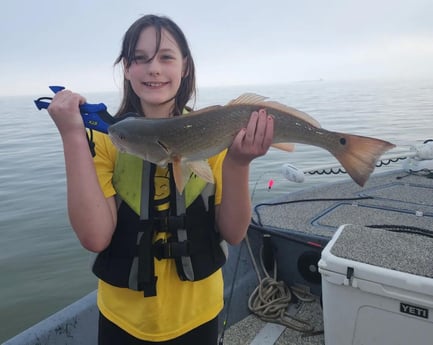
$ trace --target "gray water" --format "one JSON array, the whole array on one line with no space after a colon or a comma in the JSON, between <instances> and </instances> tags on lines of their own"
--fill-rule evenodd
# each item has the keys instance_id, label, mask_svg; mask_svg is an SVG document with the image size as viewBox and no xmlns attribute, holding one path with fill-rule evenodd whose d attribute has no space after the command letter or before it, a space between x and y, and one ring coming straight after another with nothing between
<instances>
[{"instance_id":1,"label":"gray water","mask_svg":"<svg viewBox=\"0 0 433 345\"><path fill-rule=\"evenodd\" d=\"M32 101L40 95L0 98L0 249L0 341L7 339L95 289L96 280L89 271L89 254L81 248L69 225L66 209L65 178L62 145L57 130L45 111L38 111ZM217 104L223 104L245 92L256 92L306 112L315 118L327 129L377 137L393 142L399 146L390 153L401 154L408 152L409 146L433 137L433 126L431 118L433 111L433 81L389 82L344 82L311 81L279 85L200 89L195 107ZM253 203L258 202L318 184L331 182L337 179L348 179L347 175L331 176L308 176L303 184L296 184L283 179L281 168L284 163L291 163L301 169L313 168L336 163L335 159L325 150L300 144L292 155L274 150L252 163L250 178L250 186ZM111 113L115 112L119 97L117 93L107 94L85 94L90 103L104 102ZM399 168L402 164L397 163L375 171ZM269 179L274 180L273 188L268 190Z\"/></svg>"}]
</instances>

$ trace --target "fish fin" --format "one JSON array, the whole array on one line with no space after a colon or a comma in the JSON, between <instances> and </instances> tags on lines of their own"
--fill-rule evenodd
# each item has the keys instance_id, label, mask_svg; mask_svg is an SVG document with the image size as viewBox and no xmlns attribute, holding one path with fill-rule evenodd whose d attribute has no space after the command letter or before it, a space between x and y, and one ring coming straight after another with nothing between
<instances>
[{"instance_id":1,"label":"fish fin","mask_svg":"<svg viewBox=\"0 0 433 345\"><path fill-rule=\"evenodd\" d=\"M256 105L259 107L268 108L268 113L272 114L272 109L274 109L285 113L289 113L294 116L306 121L316 127L320 128L321 126L319 122L315 119L309 115L301 111L278 102L274 101L266 101L267 97L252 93L245 93L230 102L226 105Z\"/></svg>"},{"instance_id":2,"label":"fish fin","mask_svg":"<svg viewBox=\"0 0 433 345\"><path fill-rule=\"evenodd\" d=\"M244 104L259 104L265 101L268 97L263 96L253 93L244 93L235 99L230 101L227 105Z\"/></svg>"},{"instance_id":3,"label":"fish fin","mask_svg":"<svg viewBox=\"0 0 433 345\"><path fill-rule=\"evenodd\" d=\"M191 170L185 164L181 162L181 159L177 158L178 159L173 159L173 164L172 162L174 179L176 187L176 188L180 194L182 194L189 177L191 174Z\"/></svg>"},{"instance_id":4,"label":"fish fin","mask_svg":"<svg viewBox=\"0 0 433 345\"><path fill-rule=\"evenodd\" d=\"M368 179L381 155L387 151L395 147L395 145L386 141L374 138L347 134L337 133L340 137L341 146L334 150L329 150L338 160L342 165L346 171L358 185L363 186Z\"/></svg>"},{"instance_id":5,"label":"fish fin","mask_svg":"<svg viewBox=\"0 0 433 345\"><path fill-rule=\"evenodd\" d=\"M275 143L271 145L271 146L278 149L289 152L293 152L295 149L295 144L293 143Z\"/></svg>"},{"instance_id":6,"label":"fish fin","mask_svg":"<svg viewBox=\"0 0 433 345\"><path fill-rule=\"evenodd\" d=\"M203 161L195 161L187 162L188 167L198 176L202 178L204 180L210 183L214 184L214 176L209 164L206 160L201 160Z\"/></svg>"}]
</instances>

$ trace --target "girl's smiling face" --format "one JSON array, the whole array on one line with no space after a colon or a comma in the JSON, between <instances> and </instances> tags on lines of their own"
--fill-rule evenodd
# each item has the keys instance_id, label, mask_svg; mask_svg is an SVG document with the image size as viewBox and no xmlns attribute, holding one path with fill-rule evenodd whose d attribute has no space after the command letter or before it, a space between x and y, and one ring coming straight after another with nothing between
<instances>
[{"instance_id":1,"label":"girl's smiling face","mask_svg":"<svg viewBox=\"0 0 433 345\"><path fill-rule=\"evenodd\" d=\"M125 77L130 83L132 88L140 99L143 110L147 117L168 117L173 107L174 101L185 73L186 59L184 59L178 45L172 35L162 28L160 44L158 48L157 32L154 27L148 27L141 32L135 48L134 58L129 67L125 67Z\"/></svg>"}]
</instances>

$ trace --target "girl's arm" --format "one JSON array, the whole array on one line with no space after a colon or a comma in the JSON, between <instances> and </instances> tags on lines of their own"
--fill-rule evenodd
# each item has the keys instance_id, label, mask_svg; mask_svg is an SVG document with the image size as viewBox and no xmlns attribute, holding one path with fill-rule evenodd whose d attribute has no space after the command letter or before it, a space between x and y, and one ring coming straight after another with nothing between
<instances>
[{"instance_id":1,"label":"girl's arm","mask_svg":"<svg viewBox=\"0 0 433 345\"><path fill-rule=\"evenodd\" d=\"M86 101L83 97L70 91L64 90L55 95L48 110L60 133L63 144L66 170L67 188L67 200L69 217L72 227L83 246L90 251L99 252L106 248L110 242L117 220L117 215L114 197L105 198L99 184L89 147L83 122L79 110L79 105Z\"/></svg>"},{"instance_id":2,"label":"girl's arm","mask_svg":"<svg viewBox=\"0 0 433 345\"><path fill-rule=\"evenodd\" d=\"M222 198L221 203L216 210L216 220L218 228L223 238L230 244L237 244L244 238L251 220L251 204L249 190L249 166L251 161L255 158L264 155L272 144L274 125L273 117L266 114L265 109L258 112L253 112L246 129L242 129L235 138L227 153L223 163L222 172Z\"/></svg>"}]
</instances>

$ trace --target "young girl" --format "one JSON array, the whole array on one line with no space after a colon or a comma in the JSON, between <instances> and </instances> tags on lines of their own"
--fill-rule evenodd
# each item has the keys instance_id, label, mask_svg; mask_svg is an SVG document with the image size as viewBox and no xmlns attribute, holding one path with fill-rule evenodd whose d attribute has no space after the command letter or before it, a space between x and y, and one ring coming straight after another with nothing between
<instances>
[{"instance_id":1,"label":"young girl","mask_svg":"<svg viewBox=\"0 0 433 345\"><path fill-rule=\"evenodd\" d=\"M249 165L253 159L266 153L271 143L273 134L273 119L262 110L253 112L247 127L239 132L229 149L208 160L215 177L215 185L207 185L193 174L182 197L177 193L173 181L171 167L160 167L117 151L107 136L96 132L94 137L96 156L92 158L79 108L86 100L81 96L66 89L56 94L48 110L62 137L66 165L68 208L71 225L84 248L98 254L92 271L99 277L97 304L100 311L98 344L217 344L218 316L223 306L223 280L220 268L224 261L220 238L231 244L237 244L244 238L250 221L251 211L248 183ZM117 116L131 112L147 117L158 118L180 116L187 111L186 105L195 93L195 72L193 60L185 38L178 26L166 17L147 15L137 20L125 33L121 53L115 62L122 65L124 73L124 97Z\"/></svg>"}]
</instances>

